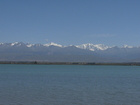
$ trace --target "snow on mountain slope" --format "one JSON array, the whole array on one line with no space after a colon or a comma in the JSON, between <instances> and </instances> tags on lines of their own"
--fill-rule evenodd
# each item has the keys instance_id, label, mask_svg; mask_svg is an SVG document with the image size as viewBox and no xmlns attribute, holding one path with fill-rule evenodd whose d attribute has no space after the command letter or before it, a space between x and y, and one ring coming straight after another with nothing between
<instances>
[{"instance_id":1,"label":"snow on mountain slope","mask_svg":"<svg viewBox=\"0 0 140 105\"><path fill-rule=\"evenodd\" d=\"M128 49L136 48L140 48L140 47L137 47L125 45L121 47L113 46L109 47L111 46L107 46L103 44L98 44L86 43L88 44L76 45L70 45L70 46L74 46L81 49L84 49L92 51L97 51L102 50L100 51L106 50L112 48L113 48L113 49L117 47L118 48L130 48ZM16 42L12 43L0 43L1 46L12 46L16 47L17 45L17 47L21 46L25 46L29 48L32 47L40 47L42 46L47 47L52 46L61 47L59 48L69 47L69 46L65 46L58 44L57 44L53 42L46 44L37 44L25 43L27 44L20 42Z\"/></svg>"},{"instance_id":2,"label":"snow on mountain slope","mask_svg":"<svg viewBox=\"0 0 140 105\"><path fill-rule=\"evenodd\" d=\"M104 44L97 44L95 45L90 43L86 43L88 44L76 45L77 48L85 49L93 51L100 50L105 50L109 48L111 48L111 47L103 45Z\"/></svg>"},{"instance_id":3,"label":"snow on mountain slope","mask_svg":"<svg viewBox=\"0 0 140 105\"><path fill-rule=\"evenodd\" d=\"M27 43L26 45L27 47L31 47L35 45L33 44Z\"/></svg>"},{"instance_id":4,"label":"snow on mountain slope","mask_svg":"<svg viewBox=\"0 0 140 105\"><path fill-rule=\"evenodd\" d=\"M132 46L124 45L122 48L135 48Z\"/></svg>"},{"instance_id":5,"label":"snow on mountain slope","mask_svg":"<svg viewBox=\"0 0 140 105\"><path fill-rule=\"evenodd\" d=\"M105 50L111 47L107 46L106 46L102 44L96 44L96 45L89 43L86 44L78 45L73 45L76 47L81 49L85 49L93 51L98 50ZM52 43L46 44L43 45L47 47L54 45L52 46L62 47L66 47L66 46L62 46L62 45L51 42ZM67 46L67 47L68 47L69 46Z\"/></svg>"},{"instance_id":6,"label":"snow on mountain slope","mask_svg":"<svg viewBox=\"0 0 140 105\"><path fill-rule=\"evenodd\" d=\"M63 47L62 45L51 42L52 43L46 44L43 45L47 47L54 45L52 46Z\"/></svg>"},{"instance_id":7,"label":"snow on mountain slope","mask_svg":"<svg viewBox=\"0 0 140 105\"><path fill-rule=\"evenodd\" d=\"M17 45L19 42L13 42L15 43L11 43L11 46Z\"/></svg>"}]
</instances>

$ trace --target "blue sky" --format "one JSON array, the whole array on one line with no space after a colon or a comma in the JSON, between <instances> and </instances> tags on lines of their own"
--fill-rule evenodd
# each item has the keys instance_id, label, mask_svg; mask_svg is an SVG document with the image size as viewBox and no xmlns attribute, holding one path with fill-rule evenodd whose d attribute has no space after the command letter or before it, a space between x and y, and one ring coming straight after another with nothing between
<instances>
[{"instance_id":1,"label":"blue sky","mask_svg":"<svg viewBox=\"0 0 140 105\"><path fill-rule=\"evenodd\" d=\"M136 46L140 46L140 12L139 14L140 8L140 0L0 0L0 42L21 42L28 43L26 42L35 43L39 43L43 44L53 42L64 45L78 45L86 43L101 44L112 46L112 45L123 46L124 44Z\"/></svg>"}]
</instances>

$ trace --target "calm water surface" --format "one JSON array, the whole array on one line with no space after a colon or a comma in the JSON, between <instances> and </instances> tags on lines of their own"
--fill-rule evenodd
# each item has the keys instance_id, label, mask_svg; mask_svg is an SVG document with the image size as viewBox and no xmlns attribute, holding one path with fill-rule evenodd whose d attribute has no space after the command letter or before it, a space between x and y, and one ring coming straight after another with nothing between
<instances>
[{"instance_id":1,"label":"calm water surface","mask_svg":"<svg viewBox=\"0 0 140 105\"><path fill-rule=\"evenodd\" d=\"M9 65L5 64L5 65L1 64L0 67L0 105L140 105L140 66L101 66L79 65Z\"/></svg>"}]
</instances>

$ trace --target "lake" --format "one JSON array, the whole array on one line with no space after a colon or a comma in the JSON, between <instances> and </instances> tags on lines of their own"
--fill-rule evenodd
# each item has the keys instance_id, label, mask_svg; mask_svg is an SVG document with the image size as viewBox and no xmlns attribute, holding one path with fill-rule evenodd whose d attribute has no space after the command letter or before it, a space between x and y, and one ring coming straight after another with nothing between
<instances>
[{"instance_id":1,"label":"lake","mask_svg":"<svg viewBox=\"0 0 140 105\"><path fill-rule=\"evenodd\" d=\"M0 64L0 105L140 105L140 66L108 66L86 65L28 65Z\"/></svg>"}]
</instances>

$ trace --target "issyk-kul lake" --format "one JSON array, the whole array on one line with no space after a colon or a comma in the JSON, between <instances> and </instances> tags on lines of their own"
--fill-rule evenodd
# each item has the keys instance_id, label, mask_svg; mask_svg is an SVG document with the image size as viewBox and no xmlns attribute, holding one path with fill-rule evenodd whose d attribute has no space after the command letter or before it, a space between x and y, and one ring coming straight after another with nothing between
<instances>
[{"instance_id":1,"label":"issyk-kul lake","mask_svg":"<svg viewBox=\"0 0 140 105\"><path fill-rule=\"evenodd\" d=\"M140 105L140 66L108 66L86 65L27 65L1 64L0 67L0 105Z\"/></svg>"}]
</instances>

